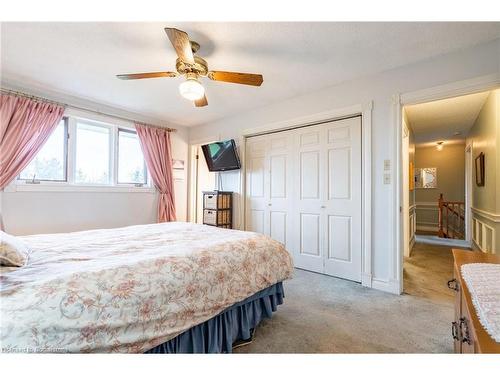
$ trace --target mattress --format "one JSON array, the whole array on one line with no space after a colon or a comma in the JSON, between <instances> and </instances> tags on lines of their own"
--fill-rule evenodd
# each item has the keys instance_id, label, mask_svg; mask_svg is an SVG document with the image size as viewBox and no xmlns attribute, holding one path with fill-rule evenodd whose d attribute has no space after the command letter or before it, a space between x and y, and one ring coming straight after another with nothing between
<instances>
[{"instance_id":1,"label":"mattress","mask_svg":"<svg viewBox=\"0 0 500 375\"><path fill-rule=\"evenodd\" d=\"M293 270L292 260L283 245L263 235L259 234L188 223L175 222L111 229L21 237L32 250L26 266L0 274L0 343L2 352L122 352L137 353L144 352L219 314L223 310L263 289L291 277Z\"/></svg>"}]
</instances>

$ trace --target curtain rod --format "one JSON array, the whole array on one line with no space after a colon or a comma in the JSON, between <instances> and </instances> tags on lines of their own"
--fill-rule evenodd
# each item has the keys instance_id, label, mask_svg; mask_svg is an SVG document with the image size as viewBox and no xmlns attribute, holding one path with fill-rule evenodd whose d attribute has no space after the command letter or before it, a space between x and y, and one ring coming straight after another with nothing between
<instances>
[{"instance_id":1,"label":"curtain rod","mask_svg":"<svg viewBox=\"0 0 500 375\"><path fill-rule=\"evenodd\" d=\"M175 132L178 130L174 128L163 127L128 118L102 112L86 108L68 104L29 94L19 91L4 88L0 88L0 91L3 93L27 98L38 101L51 103L62 106L67 108L71 108L85 111L114 118L125 121L136 123L147 126L166 130L170 132Z\"/></svg>"}]
</instances>

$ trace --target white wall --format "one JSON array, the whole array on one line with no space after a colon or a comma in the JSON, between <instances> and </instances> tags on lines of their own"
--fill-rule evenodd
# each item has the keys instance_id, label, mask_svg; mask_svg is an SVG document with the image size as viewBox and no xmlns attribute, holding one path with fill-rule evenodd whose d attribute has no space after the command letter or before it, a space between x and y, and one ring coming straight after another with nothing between
<instances>
[{"instance_id":1,"label":"white wall","mask_svg":"<svg viewBox=\"0 0 500 375\"><path fill-rule=\"evenodd\" d=\"M396 165L395 121L393 99L394 95L492 74L500 75L500 39L468 49L448 54L365 78L345 83L316 92L277 103L215 122L195 127L190 129L190 141L215 136L221 139L230 138L239 138L245 129L252 129L274 123L373 101L372 124L372 251L372 279L392 285L388 289L397 284L398 265L396 264L394 244L396 219L392 205L396 191L396 186L393 173L392 184L383 185L383 159L390 159L392 166ZM224 189L241 193L239 172L231 172L224 175ZM239 207L236 207L235 218L237 228L243 226L239 221Z\"/></svg>"},{"instance_id":2,"label":"white wall","mask_svg":"<svg viewBox=\"0 0 500 375\"><path fill-rule=\"evenodd\" d=\"M3 217L5 231L17 235L64 232L101 228L110 228L138 224L156 223L157 203L157 193L149 192L76 192L18 191L10 192L7 188L5 192L0 192L0 212ZM183 180L174 180L177 220L185 222L187 213L187 169ZM186 128L175 127L179 130L172 135L172 157L176 159L188 160L188 132Z\"/></svg>"}]
</instances>

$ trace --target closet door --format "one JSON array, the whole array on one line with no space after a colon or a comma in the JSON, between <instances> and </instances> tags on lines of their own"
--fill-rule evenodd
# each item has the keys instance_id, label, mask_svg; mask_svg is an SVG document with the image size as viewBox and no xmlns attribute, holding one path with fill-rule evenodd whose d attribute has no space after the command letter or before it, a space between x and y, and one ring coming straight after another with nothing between
<instances>
[{"instance_id":1,"label":"closet door","mask_svg":"<svg viewBox=\"0 0 500 375\"><path fill-rule=\"evenodd\" d=\"M336 121L325 125L325 149L324 153L326 158L325 175L325 199L323 203L325 216L324 221L325 225L323 229L325 244L325 264L324 273L334 276L356 281L361 281L361 144L361 117Z\"/></svg>"},{"instance_id":2,"label":"closet door","mask_svg":"<svg viewBox=\"0 0 500 375\"><path fill-rule=\"evenodd\" d=\"M265 177L268 173L268 167L266 161L267 142L265 136L249 138L246 143L246 159L245 157L246 166L246 230L265 234L269 234L268 225L266 222L266 211L268 211L268 206L269 194L266 195L268 182Z\"/></svg>"},{"instance_id":3,"label":"closet door","mask_svg":"<svg viewBox=\"0 0 500 375\"><path fill-rule=\"evenodd\" d=\"M266 185L268 197L266 216L268 230L267 234L272 238L284 244L287 249L291 252L293 246L291 238L292 231L291 210L293 203L292 168L291 152L293 139L291 132L280 132L266 136L268 143L266 150L266 164L268 167L266 176L269 181Z\"/></svg>"},{"instance_id":4,"label":"closet door","mask_svg":"<svg viewBox=\"0 0 500 375\"><path fill-rule=\"evenodd\" d=\"M295 267L357 281L361 281L361 117L342 120L247 139L246 156L246 229L268 235L284 244L293 255Z\"/></svg>"},{"instance_id":5,"label":"closet door","mask_svg":"<svg viewBox=\"0 0 500 375\"><path fill-rule=\"evenodd\" d=\"M294 225L293 253L296 267L321 273L324 273L324 253L323 228L326 224L323 212L325 163L323 148L324 129L320 126L311 126L293 130L294 146L294 184L293 209L292 213Z\"/></svg>"},{"instance_id":6,"label":"closet door","mask_svg":"<svg viewBox=\"0 0 500 375\"><path fill-rule=\"evenodd\" d=\"M290 208L293 203L292 196L292 182L291 161L292 137L291 132L282 132L274 134L254 137L247 139L246 168L247 210L246 229L252 231L265 234L282 243L290 250L293 246L291 239L291 219Z\"/></svg>"}]
</instances>

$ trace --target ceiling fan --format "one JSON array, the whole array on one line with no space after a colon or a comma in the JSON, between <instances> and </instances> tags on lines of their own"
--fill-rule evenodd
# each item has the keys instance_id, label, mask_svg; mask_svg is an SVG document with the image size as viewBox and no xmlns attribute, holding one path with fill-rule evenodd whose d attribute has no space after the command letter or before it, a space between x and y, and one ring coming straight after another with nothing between
<instances>
[{"instance_id":1,"label":"ceiling fan","mask_svg":"<svg viewBox=\"0 0 500 375\"><path fill-rule=\"evenodd\" d=\"M185 76L186 80L180 84L179 89L181 95L185 98L194 102L196 107L202 107L208 105L204 88L199 81L199 77L207 77L211 80L241 84L256 86L260 86L263 81L263 76L259 74L242 73L222 71L209 71L207 62L196 54L200 47L198 43L190 40L186 32L173 28L164 28L165 31L178 56L176 63L176 71L141 73L116 75L120 79L126 80L165 77L170 77Z\"/></svg>"}]
</instances>

